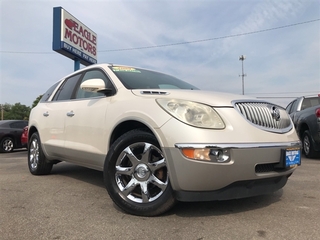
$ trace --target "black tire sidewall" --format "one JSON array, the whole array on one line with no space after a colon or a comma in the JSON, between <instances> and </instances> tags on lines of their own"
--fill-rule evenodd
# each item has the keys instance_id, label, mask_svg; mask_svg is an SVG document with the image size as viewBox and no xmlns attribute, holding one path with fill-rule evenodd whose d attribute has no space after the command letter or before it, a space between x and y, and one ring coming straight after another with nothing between
<instances>
[{"instance_id":1,"label":"black tire sidewall","mask_svg":"<svg viewBox=\"0 0 320 240\"><path fill-rule=\"evenodd\" d=\"M142 203L136 203L121 197L121 192L116 183L115 176L115 165L118 157L125 148L130 145L137 142L147 142L155 146L161 150L161 149L155 137L151 134L147 132L137 130L133 130L121 136L111 147L108 153L105 161L104 170L104 179L106 187L110 196L116 205L125 211L131 214L143 216L153 216L158 215L166 211L171 208L174 204L175 200L173 196L173 192L169 179L168 184L166 189L160 197L152 202L148 203L140 204Z\"/></svg>"},{"instance_id":2,"label":"black tire sidewall","mask_svg":"<svg viewBox=\"0 0 320 240\"><path fill-rule=\"evenodd\" d=\"M315 157L315 151L313 147L312 142L311 136L308 130L304 132L303 137L303 151L305 155L307 158L311 158ZM307 154L304 147L305 143L305 138L307 137L308 139L310 144L309 148L309 152Z\"/></svg>"}]
</instances>

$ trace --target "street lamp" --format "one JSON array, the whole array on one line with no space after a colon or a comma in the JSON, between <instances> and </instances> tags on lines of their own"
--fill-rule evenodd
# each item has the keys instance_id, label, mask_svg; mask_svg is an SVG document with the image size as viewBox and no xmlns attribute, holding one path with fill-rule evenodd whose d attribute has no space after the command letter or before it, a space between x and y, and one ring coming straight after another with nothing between
<instances>
[{"instance_id":1,"label":"street lamp","mask_svg":"<svg viewBox=\"0 0 320 240\"><path fill-rule=\"evenodd\" d=\"M246 58L246 56L245 55L241 55L239 58L240 61L242 61L242 74L238 76L242 76L242 95L244 95L244 76L245 78L246 74L244 74L244 67L243 62Z\"/></svg>"}]
</instances>

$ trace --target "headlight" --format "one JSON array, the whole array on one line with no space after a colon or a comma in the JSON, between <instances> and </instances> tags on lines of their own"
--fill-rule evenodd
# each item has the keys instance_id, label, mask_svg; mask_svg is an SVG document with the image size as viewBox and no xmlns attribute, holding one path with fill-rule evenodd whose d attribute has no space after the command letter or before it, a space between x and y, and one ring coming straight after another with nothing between
<instances>
[{"instance_id":1,"label":"headlight","mask_svg":"<svg viewBox=\"0 0 320 240\"><path fill-rule=\"evenodd\" d=\"M157 99L156 101L164 110L177 119L187 124L197 127L203 128L222 129L226 127L223 121L216 111L212 107L202 104L190 101L181 100L177 99Z\"/></svg>"}]
</instances>

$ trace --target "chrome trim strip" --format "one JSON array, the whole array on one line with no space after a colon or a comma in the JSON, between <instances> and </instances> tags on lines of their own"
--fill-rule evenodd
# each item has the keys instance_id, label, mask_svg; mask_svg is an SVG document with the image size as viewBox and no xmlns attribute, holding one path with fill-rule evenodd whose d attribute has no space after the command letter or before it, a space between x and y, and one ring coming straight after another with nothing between
<instances>
[{"instance_id":1,"label":"chrome trim strip","mask_svg":"<svg viewBox=\"0 0 320 240\"><path fill-rule=\"evenodd\" d=\"M240 149L261 148L266 148L281 147L285 148L292 147L296 147L301 148L302 146L301 141L292 141L294 142L289 142L269 143L215 143L217 144L213 143L212 144L208 143L207 144L203 143L189 143L191 144L185 143L179 143L175 144L175 147L180 149L185 148L199 149L200 148L216 148L225 149L229 148L236 149Z\"/></svg>"}]
</instances>

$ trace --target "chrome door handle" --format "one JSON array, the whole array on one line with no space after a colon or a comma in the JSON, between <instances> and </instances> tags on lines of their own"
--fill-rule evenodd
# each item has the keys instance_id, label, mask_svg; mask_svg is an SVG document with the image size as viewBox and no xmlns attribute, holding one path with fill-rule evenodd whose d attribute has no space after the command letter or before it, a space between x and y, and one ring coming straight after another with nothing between
<instances>
[{"instance_id":1,"label":"chrome door handle","mask_svg":"<svg viewBox=\"0 0 320 240\"><path fill-rule=\"evenodd\" d=\"M68 118L69 117L73 117L75 115L73 111L71 111L67 113Z\"/></svg>"},{"instance_id":2,"label":"chrome door handle","mask_svg":"<svg viewBox=\"0 0 320 240\"><path fill-rule=\"evenodd\" d=\"M50 115L48 114L50 113L47 112L43 113L43 115L44 117L48 117Z\"/></svg>"}]
</instances>

